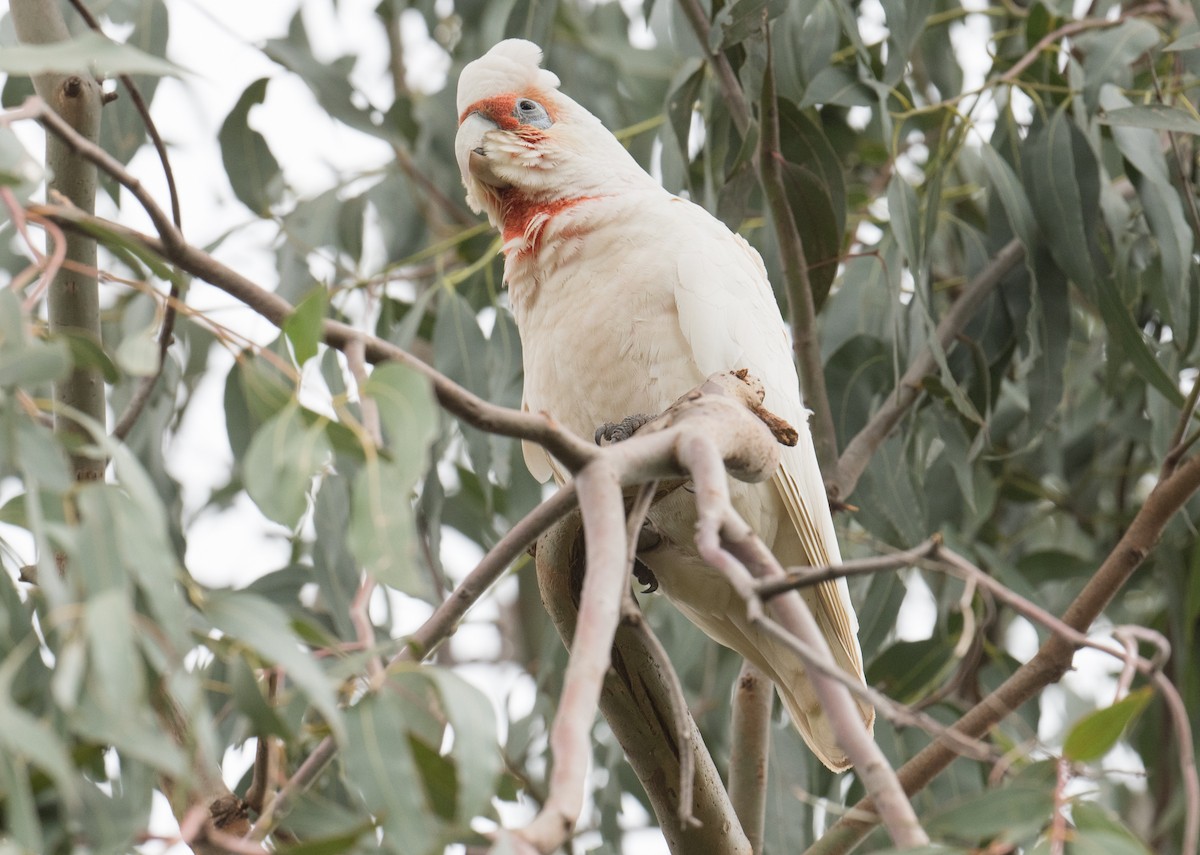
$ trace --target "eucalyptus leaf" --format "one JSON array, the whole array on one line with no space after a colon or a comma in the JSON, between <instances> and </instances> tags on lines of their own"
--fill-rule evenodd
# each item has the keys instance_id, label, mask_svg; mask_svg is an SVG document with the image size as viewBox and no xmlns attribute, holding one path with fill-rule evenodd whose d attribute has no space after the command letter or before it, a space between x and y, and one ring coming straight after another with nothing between
<instances>
[{"instance_id":1,"label":"eucalyptus leaf","mask_svg":"<svg viewBox=\"0 0 1200 855\"><path fill-rule=\"evenodd\" d=\"M100 77L122 74L139 74L177 76L187 73L185 69L172 62L146 53L128 45L118 43L96 32L89 32L69 40L40 45L26 44L6 47L0 54L0 70L13 74L34 75L49 72L88 74Z\"/></svg>"},{"instance_id":2,"label":"eucalyptus leaf","mask_svg":"<svg viewBox=\"0 0 1200 855\"><path fill-rule=\"evenodd\" d=\"M282 330L291 343L297 364L301 366L316 354L323 337L323 328L328 300L328 294L324 288L318 287L302 300L283 324Z\"/></svg>"},{"instance_id":3,"label":"eucalyptus leaf","mask_svg":"<svg viewBox=\"0 0 1200 855\"><path fill-rule=\"evenodd\" d=\"M426 855L439 848L437 820L426 800L419 773L408 737L402 700L397 694L385 694L365 698L346 712L347 744L341 755L354 787L359 790L368 809L380 818L384 836L383 845L387 851L415 855Z\"/></svg>"},{"instance_id":4,"label":"eucalyptus leaf","mask_svg":"<svg viewBox=\"0 0 1200 855\"><path fill-rule=\"evenodd\" d=\"M311 703L321 714L326 724L341 742L346 732L342 713L337 705L333 682L326 676L311 655L300 647L283 611L264 598L246 593L213 591L209 594L203 608L204 615L224 634L245 645L284 670L288 678L300 688Z\"/></svg>"},{"instance_id":5,"label":"eucalyptus leaf","mask_svg":"<svg viewBox=\"0 0 1200 855\"><path fill-rule=\"evenodd\" d=\"M313 425L306 424L298 404L293 403L288 405L259 429L247 450L243 465L243 476L247 491L267 517L288 527L295 527L307 508L311 481L327 464L332 452L320 419Z\"/></svg>"},{"instance_id":6,"label":"eucalyptus leaf","mask_svg":"<svg viewBox=\"0 0 1200 855\"><path fill-rule=\"evenodd\" d=\"M1170 131L1193 135L1200 134L1200 118L1180 108L1162 104L1140 104L1105 111L1100 118L1101 122L1109 125L1145 128L1163 131Z\"/></svg>"},{"instance_id":7,"label":"eucalyptus leaf","mask_svg":"<svg viewBox=\"0 0 1200 855\"><path fill-rule=\"evenodd\" d=\"M1130 693L1123 699L1107 707L1091 712L1073 725L1064 742L1063 753L1068 759L1078 762L1089 762L1099 760L1113 748L1131 722L1139 715L1154 695L1152 687L1144 687Z\"/></svg>"},{"instance_id":8,"label":"eucalyptus leaf","mask_svg":"<svg viewBox=\"0 0 1200 855\"><path fill-rule=\"evenodd\" d=\"M806 107L827 104L834 104L847 107L876 105L877 100L871 89L844 67L831 66L817 73L809 83L799 107Z\"/></svg>"},{"instance_id":9,"label":"eucalyptus leaf","mask_svg":"<svg viewBox=\"0 0 1200 855\"><path fill-rule=\"evenodd\" d=\"M248 116L251 108L265 101L269 78L260 78L248 86L223 123L218 138L227 175L238 199L259 216L267 216L272 206L280 200L282 192L282 171L262 134L249 127Z\"/></svg>"}]
</instances>

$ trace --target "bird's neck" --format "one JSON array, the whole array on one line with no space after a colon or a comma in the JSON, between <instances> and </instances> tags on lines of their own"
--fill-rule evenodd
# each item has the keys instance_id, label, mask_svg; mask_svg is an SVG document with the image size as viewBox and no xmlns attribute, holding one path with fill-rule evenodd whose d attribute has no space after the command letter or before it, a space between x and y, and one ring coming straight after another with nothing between
<instances>
[{"instance_id":1,"label":"bird's neck","mask_svg":"<svg viewBox=\"0 0 1200 855\"><path fill-rule=\"evenodd\" d=\"M600 198L598 195L561 196L557 197L530 194L518 188L510 187L499 192L499 220L506 255L519 254L532 254L538 251L547 225L558 215L581 204Z\"/></svg>"}]
</instances>

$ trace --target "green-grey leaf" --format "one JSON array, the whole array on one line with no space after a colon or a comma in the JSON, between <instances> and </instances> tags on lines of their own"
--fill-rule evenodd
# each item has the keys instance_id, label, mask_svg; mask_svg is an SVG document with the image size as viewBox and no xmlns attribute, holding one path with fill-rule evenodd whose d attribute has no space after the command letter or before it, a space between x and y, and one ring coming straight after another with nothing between
<instances>
[{"instance_id":1,"label":"green-grey leaf","mask_svg":"<svg viewBox=\"0 0 1200 855\"><path fill-rule=\"evenodd\" d=\"M71 359L69 347L62 340L42 341L32 340L15 347L0 347L0 387L22 386L31 387L61 379L68 373L71 367Z\"/></svg>"},{"instance_id":2,"label":"green-grey leaf","mask_svg":"<svg viewBox=\"0 0 1200 855\"><path fill-rule=\"evenodd\" d=\"M352 512L348 537L348 543L355 557L374 578L385 584L416 596L429 597L432 593L427 575L419 571L415 521L412 504L413 472L402 465L375 460L369 462L357 473L353 489Z\"/></svg>"},{"instance_id":3,"label":"green-grey leaf","mask_svg":"<svg viewBox=\"0 0 1200 855\"><path fill-rule=\"evenodd\" d=\"M426 801L408 735L403 706L404 698L396 693L366 697L345 714L348 740L341 754L348 784L360 792L369 810L379 818L384 830L384 844L389 851L426 855L437 846L436 818Z\"/></svg>"},{"instance_id":4,"label":"green-grey leaf","mask_svg":"<svg viewBox=\"0 0 1200 855\"><path fill-rule=\"evenodd\" d=\"M1156 130L1178 132L1190 134L1200 134L1200 120L1185 110L1164 104L1145 104L1131 106L1105 111L1099 118L1100 122L1108 125L1147 128Z\"/></svg>"},{"instance_id":5,"label":"green-grey leaf","mask_svg":"<svg viewBox=\"0 0 1200 855\"><path fill-rule=\"evenodd\" d=\"M307 507L310 481L328 462L331 452L321 419L311 426L306 423L298 403L292 402L259 429L251 442L243 462L243 479L248 493L267 517L289 527L296 526Z\"/></svg>"},{"instance_id":6,"label":"green-grey leaf","mask_svg":"<svg viewBox=\"0 0 1200 855\"><path fill-rule=\"evenodd\" d=\"M842 106L876 106L877 99L869 87L865 85L849 71L842 67L832 66L819 72L810 82L799 105L803 108L820 104L834 104Z\"/></svg>"},{"instance_id":7,"label":"green-grey leaf","mask_svg":"<svg viewBox=\"0 0 1200 855\"><path fill-rule=\"evenodd\" d=\"M1115 342L1139 374L1165 397L1172 405L1179 407L1183 405L1183 395L1154 354L1128 308L1122 300L1116 284L1111 276L1102 276L1095 283L1095 292L1098 306L1106 327Z\"/></svg>"},{"instance_id":8,"label":"green-grey leaf","mask_svg":"<svg viewBox=\"0 0 1200 855\"><path fill-rule=\"evenodd\" d=\"M982 162L993 190L1001 202L1013 233L1019 238L1029 252L1034 249L1037 232L1037 225L1031 205L1018 177L1012 168L990 144L984 144L979 150Z\"/></svg>"},{"instance_id":9,"label":"green-grey leaf","mask_svg":"<svg viewBox=\"0 0 1200 855\"><path fill-rule=\"evenodd\" d=\"M44 177L44 171L39 162L28 153L13 130L6 124L0 127L0 186L11 187L19 200L24 201Z\"/></svg>"},{"instance_id":10,"label":"green-grey leaf","mask_svg":"<svg viewBox=\"0 0 1200 855\"><path fill-rule=\"evenodd\" d=\"M78 367L86 367L99 369L106 382L112 384L118 383L120 374L115 364L100 344L93 339L81 333L67 329L60 329L53 337L65 341L70 350L73 363Z\"/></svg>"},{"instance_id":11,"label":"green-grey leaf","mask_svg":"<svg viewBox=\"0 0 1200 855\"><path fill-rule=\"evenodd\" d=\"M1193 33L1183 36L1163 48L1164 51L1172 52L1179 51L1188 51L1200 48L1200 32L1193 32Z\"/></svg>"},{"instance_id":12,"label":"green-grey leaf","mask_svg":"<svg viewBox=\"0 0 1200 855\"><path fill-rule=\"evenodd\" d=\"M464 828L470 820L485 810L494 792L494 785L501 768L501 759L495 737L495 723L492 705L483 693L452 672L437 668L429 668L422 672L436 684L455 736L451 757L457 770L458 793L457 804L457 820Z\"/></svg>"},{"instance_id":13,"label":"green-grey leaf","mask_svg":"<svg viewBox=\"0 0 1200 855\"><path fill-rule=\"evenodd\" d=\"M1159 31L1147 21L1136 18L1129 18L1111 29L1081 33L1076 40L1076 45L1086 54L1083 64L1084 82L1083 91L1085 102L1092 107L1096 107L1101 87L1108 82L1122 86L1127 85L1131 78L1131 69L1135 61L1161 41Z\"/></svg>"},{"instance_id":14,"label":"green-grey leaf","mask_svg":"<svg viewBox=\"0 0 1200 855\"><path fill-rule=\"evenodd\" d=\"M951 803L938 811L924 823L930 835L957 841L976 843L1002 836L1005 841L1016 842L1035 834L1050 820L1054 807L1054 797L1051 788L1013 785L1001 789L991 790Z\"/></svg>"},{"instance_id":15,"label":"green-grey leaf","mask_svg":"<svg viewBox=\"0 0 1200 855\"><path fill-rule=\"evenodd\" d=\"M1094 227L1098 210L1098 186L1094 172L1095 163L1079 164L1081 174L1077 174L1076 152L1085 153L1086 141L1076 145L1075 135L1080 134L1065 111L1059 110L1045 127L1031 136L1024 147L1025 186L1048 247L1056 262L1078 286L1089 288L1096 275L1090 249L1089 235Z\"/></svg>"},{"instance_id":16,"label":"green-grey leaf","mask_svg":"<svg viewBox=\"0 0 1200 855\"><path fill-rule=\"evenodd\" d=\"M410 486L416 483L416 475L423 471L427 448L437 434L438 413L429 379L400 363L386 363L373 371L362 391L376 402L386 435L386 440L393 453L393 460L407 460L414 476Z\"/></svg>"},{"instance_id":17,"label":"green-grey leaf","mask_svg":"<svg viewBox=\"0 0 1200 855\"><path fill-rule=\"evenodd\" d=\"M306 361L317 354L319 344L322 340L322 326L325 316L328 294L324 287L318 287L300 302L293 313L284 323L282 328L291 343L298 365L303 366Z\"/></svg>"},{"instance_id":18,"label":"green-grey leaf","mask_svg":"<svg viewBox=\"0 0 1200 855\"><path fill-rule=\"evenodd\" d=\"M898 172L893 174L887 190L888 209L892 230L907 259L912 273L919 286L923 279L924 244L921 233L919 203L914 189Z\"/></svg>"},{"instance_id":19,"label":"green-grey leaf","mask_svg":"<svg viewBox=\"0 0 1200 855\"><path fill-rule=\"evenodd\" d=\"M1063 748L1064 756L1076 762L1090 762L1100 759L1112 749L1132 721L1145 707L1153 696L1153 689L1147 686L1131 692L1122 700L1102 709L1091 712L1075 723L1066 737Z\"/></svg>"},{"instance_id":20,"label":"green-grey leaf","mask_svg":"<svg viewBox=\"0 0 1200 855\"><path fill-rule=\"evenodd\" d=\"M50 44L6 46L0 53L0 70L11 74L32 75L48 72L88 74L101 77L123 74L138 74L179 76L187 71L173 62L146 53L131 46L118 43L96 32L89 32L76 38Z\"/></svg>"},{"instance_id":21,"label":"green-grey leaf","mask_svg":"<svg viewBox=\"0 0 1200 855\"><path fill-rule=\"evenodd\" d=\"M279 200L282 190L282 171L261 134L249 127L248 115L252 107L265 101L268 78L260 78L249 85L226 118L218 135L225 169L236 196L257 215L266 216L273 204Z\"/></svg>"},{"instance_id":22,"label":"green-grey leaf","mask_svg":"<svg viewBox=\"0 0 1200 855\"><path fill-rule=\"evenodd\" d=\"M292 630L285 612L266 599L253 594L217 591L209 593L203 607L204 613L217 629L251 648L264 658L282 667L322 715L326 723L340 740L345 732L342 714L337 705L333 684L311 656L302 650L298 639Z\"/></svg>"},{"instance_id":23,"label":"green-grey leaf","mask_svg":"<svg viewBox=\"0 0 1200 855\"><path fill-rule=\"evenodd\" d=\"M0 690L0 744L9 755L24 758L44 771L53 778L58 789L68 802L77 802L79 797L71 761L65 744L58 733L46 723L36 718L12 702L9 685L1 685Z\"/></svg>"},{"instance_id":24,"label":"green-grey leaf","mask_svg":"<svg viewBox=\"0 0 1200 855\"><path fill-rule=\"evenodd\" d=\"M156 338L157 327L152 325L138 332L125 336L119 344L115 355L117 364L128 374L139 377L152 376L158 372L159 358L159 347Z\"/></svg>"}]
</instances>

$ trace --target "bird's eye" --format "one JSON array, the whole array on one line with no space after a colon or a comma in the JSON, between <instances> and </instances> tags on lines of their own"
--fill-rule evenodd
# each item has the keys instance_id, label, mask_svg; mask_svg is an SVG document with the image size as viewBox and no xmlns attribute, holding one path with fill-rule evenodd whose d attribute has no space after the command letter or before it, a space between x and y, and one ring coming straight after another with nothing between
<instances>
[{"instance_id":1,"label":"bird's eye","mask_svg":"<svg viewBox=\"0 0 1200 855\"><path fill-rule=\"evenodd\" d=\"M512 114L522 125L528 125L543 130L549 128L553 123L549 116L548 111L539 103L529 98L522 98L517 101Z\"/></svg>"}]
</instances>

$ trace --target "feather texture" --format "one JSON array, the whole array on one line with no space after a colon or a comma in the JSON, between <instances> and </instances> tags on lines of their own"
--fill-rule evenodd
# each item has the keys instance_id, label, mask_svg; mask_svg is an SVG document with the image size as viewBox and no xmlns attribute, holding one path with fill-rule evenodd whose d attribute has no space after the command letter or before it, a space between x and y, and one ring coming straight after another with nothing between
<instances>
[{"instance_id":1,"label":"feather texture","mask_svg":"<svg viewBox=\"0 0 1200 855\"><path fill-rule=\"evenodd\" d=\"M713 372L747 367L768 391L764 405L797 428L801 441L783 453L779 472L766 484L730 483L732 503L785 566L839 563L840 553L808 426L788 336L760 257L751 246L700 207L667 192L643 170L592 114L556 90L558 79L537 67L542 52L529 42L505 41L465 68L459 82L460 133L456 145L469 197L505 235L505 277L522 342L525 373L524 406L533 411L547 411L571 431L590 438L598 425L638 413L658 413ZM694 547L695 506L689 493L681 488L654 505L648 520L663 536L663 545L640 556L655 573L664 593L699 627L761 668L775 683L797 729L824 763L840 771L848 766L798 657L748 622L745 607L723 575L700 560ZM856 620L844 579L802 593L841 667L863 679ZM548 128L525 129L515 111L521 99L535 99L554 120ZM540 446L526 444L524 451L530 470L541 479L564 476ZM863 719L870 727L875 711L862 704Z\"/></svg>"}]
</instances>

